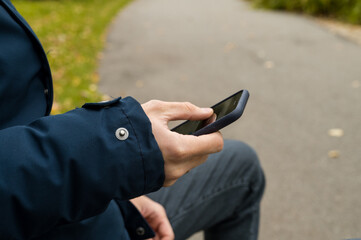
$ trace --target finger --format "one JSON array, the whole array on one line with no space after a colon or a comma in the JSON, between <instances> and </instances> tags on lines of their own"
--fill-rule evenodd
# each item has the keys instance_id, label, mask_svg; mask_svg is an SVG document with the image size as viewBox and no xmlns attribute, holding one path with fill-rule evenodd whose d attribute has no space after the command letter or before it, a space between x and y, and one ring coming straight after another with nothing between
<instances>
[{"instance_id":1,"label":"finger","mask_svg":"<svg viewBox=\"0 0 361 240\"><path fill-rule=\"evenodd\" d=\"M214 112L209 118L203 121L202 127L204 127L216 121L217 117L217 116Z\"/></svg>"},{"instance_id":2,"label":"finger","mask_svg":"<svg viewBox=\"0 0 361 240\"><path fill-rule=\"evenodd\" d=\"M211 117L208 119L206 124L208 125L216 121L217 117L217 116L214 112Z\"/></svg>"},{"instance_id":3,"label":"finger","mask_svg":"<svg viewBox=\"0 0 361 240\"><path fill-rule=\"evenodd\" d=\"M157 205L160 207L154 207L155 213L153 216L154 220L155 223L156 221L156 226L154 226L154 229L156 233L156 239L161 240L173 240L174 238L174 234L173 229L170 223L165 210L161 205Z\"/></svg>"},{"instance_id":4,"label":"finger","mask_svg":"<svg viewBox=\"0 0 361 240\"><path fill-rule=\"evenodd\" d=\"M198 136L199 137L189 135L185 135L179 136L185 140L182 141L183 147L183 151L187 153L188 156L197 156L206 155L214 153L219 152L223 149L223 138L220 132L216 132L214 133Z\"/></svg>"},{"instance_id":5,"label":"finger","mask_svg":"<svg viewBox=\"0 0 361 240\"><path fill-rule=\"evenodd\" d=\"M170 223L167 217L162 221L162 222L159 227L158 230L159 235L161 240L170 240L174 239L174 233Z\"/></svg>"},{"instance_id":6,"label":"finger","mask_svg":"<svg viewBox=\"0 0 361 240\"><path fill-rule=\"evenodd\" d=\"M162 240L174 240L174 237L166 236L162 238L160 239Z\"/></svg>"},{"instance_id":7,"label":"finger","mask_svg":"<svg viewBox=\"0 0 361 240\"><path fill-rule=\"evenodd\" d=\"M201 108L194 105L188 102L165 102L164 105L164 110L167 116L169 121L176 120L203 120L209 118L213 113L213 109L209 108Z\"/></svg>"}]
</instances>

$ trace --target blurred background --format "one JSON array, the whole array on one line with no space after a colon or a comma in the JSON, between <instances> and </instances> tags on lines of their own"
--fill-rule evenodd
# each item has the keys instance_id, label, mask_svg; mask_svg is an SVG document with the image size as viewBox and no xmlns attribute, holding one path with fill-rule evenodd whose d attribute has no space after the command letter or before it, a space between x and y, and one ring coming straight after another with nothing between
<instances>
[{"instance_id":1,"label":"blurred background","mask_svg":"<svg viewBox=\"0 0 361 240\"><path fill-rule=\"evenodd\" d=\"M252 1L232 0L217 1L213 0L137 0L131 1L89 0L27 1L13 0L14 4L28 21L38 35L48 55L54 78L55 101L52 114L59 114L90 101L98 101L120 96L133 96L140 102L156 99L171 101L189 101L201 106L210 106L229 95L241 89L248 89L251 95L248 105L241 120L222 131L224 137L245 141L255 148L258 153L267 177L267 187L262 206L260 239L336 239L361 238L361 57L361 0L256 0ZM191 239L202 239L200 234Z\"/></svg>"}]
</instances>

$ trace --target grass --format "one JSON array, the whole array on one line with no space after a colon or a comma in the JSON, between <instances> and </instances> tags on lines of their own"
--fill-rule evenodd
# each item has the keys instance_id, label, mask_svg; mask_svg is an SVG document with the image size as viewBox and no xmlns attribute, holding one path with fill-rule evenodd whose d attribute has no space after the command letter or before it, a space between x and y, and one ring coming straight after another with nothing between
<instances>
[{"instance_id":1,"label":"grass","mask_svg":"<svg viewBox=\"0 0 361 240\"><path fill-rule=\"evenodd\" d=\"M283 10L301 12L318 16L330 17L347 22L357 24L361 24L361 0L248 0L252 2L257 6L272 9Z\"/></svg>"},{"instance_id":2,"label":"grass","mask_svg":"<svg viewBox=\"0 0 361 240\"><path fill-rule=\"evenodd\" d=\"M35 1L13 0L13 3L19 11L32 27L42 43L44 48L47 53L52 72L54 84L54 102L52 114L59 114L80 106L85 102L100 101L107 97L102 95L97 90L97 83L99 79L97 72L98 61L105 42L105 35L107 27L116 14L131 0L71 0L49 1Z\"/></svg>"}]
</instances>

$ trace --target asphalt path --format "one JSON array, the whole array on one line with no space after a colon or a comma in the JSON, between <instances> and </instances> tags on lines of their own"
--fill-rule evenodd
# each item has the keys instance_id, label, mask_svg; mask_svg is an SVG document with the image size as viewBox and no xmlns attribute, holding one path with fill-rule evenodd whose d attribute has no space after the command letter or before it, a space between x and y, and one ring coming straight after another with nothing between
<instances>
[{"instance_id":1,"label":"asphalt path","mask_svg":"<svg viewBox=\"0 0 361 240\"><path fill-rule=\"evenodd\" d=\"M240 89L248 89L251 95L248 106L241 120L222 131L225 138L231 138L246 141L257 150L267 176L267 189L262 205L260 239L334 239L361 238L361 47L328 31L309 18L291 14L254 10L247 3L237 0L136 0L118 15L110 29L104 54L99 71L101 79L99 86L102 92L112 96L133 96L140 102L156 99L171 101L189 101L200 106L209 106Z\"/></svg>"}]
</instances>

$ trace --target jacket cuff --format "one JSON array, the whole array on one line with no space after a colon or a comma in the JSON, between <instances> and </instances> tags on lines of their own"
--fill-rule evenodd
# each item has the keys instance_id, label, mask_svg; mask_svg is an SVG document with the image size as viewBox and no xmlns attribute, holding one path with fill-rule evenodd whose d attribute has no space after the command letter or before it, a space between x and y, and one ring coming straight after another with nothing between
<instances>
[{"instance_id":1,"label":"jacket cuff","mask_svg":"<svg viewBox=\"0 0 361 240\"><path fill-rule=\"evenodd\" d=\"M163 156L152 132L152 128L151 123L140 104L132 97L127 97L121 101L121 108L123 112L127 117L129 121L138 143L139 149L141 155L144 173L144 186L143 195L152 192L156 191L162 187L165 179L164 168L164 161Z\"/></svg>"},{"instance_id":2,"label":"jacket cuff","mask_svg":"<svg viewBox=\"0 0 361 240\"><path fill-rule=\"evenodd\" d=\"M118 205L124 219L125 228L126 228L128 233L130 237L130 239L135 240L148 239L152 238L156 235L155 234L153 230L149 225L148 223L143 217L136 207L129 201L116 201Z\"/></svg>"},{"instance_id":3,"label":"jacket cuff","mask_svg":"<svg viewBox=\"0 0 361 240\"><path fill-rule=\"evenodd\" d=\"M124 194L124 189L119 189L120 192L117 192L115 198L124 199L124 195L128 195L128 199L149 193L157 190L163 185L165 177L164 174L164 162L162 154L159 148L152 131L151 123L140 104L130 96L124 99L118 98L108 101L97 103L86 103L83 108L91 110L99 110L109 108L120 110L120 120L115 120L114 115L111 125L115 135L113 138L116 145L123 146L119 148L119 158L126 158L128 168L122 172L128 172L129 185L129 194Z\"/></svg>"}]
</instances>

